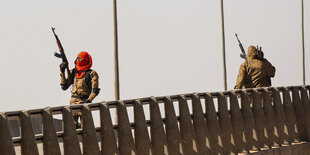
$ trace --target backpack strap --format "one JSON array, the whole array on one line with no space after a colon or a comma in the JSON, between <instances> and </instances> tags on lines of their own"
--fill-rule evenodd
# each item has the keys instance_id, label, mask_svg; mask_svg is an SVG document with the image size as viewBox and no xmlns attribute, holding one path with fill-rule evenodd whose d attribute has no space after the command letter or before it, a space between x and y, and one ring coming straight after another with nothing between
<instances>
[{"instance_id":1,"label":"backpack strap","mask_svg":"<svg viewBox=\"0 0 310 155\"><path fill-rule=\"evenodd\" d=\"M88 86L91 86L91 74L89 74L93 71L90 69L87 71L86 72L84 76L85 76L85 81Z\"/></svg>"},{"instance_id":2,"label":"backpack strap","mask_svg":"<svg viewBox=\"0 0 310 155\"><path fill-rule=\"evenodd\" d=\"M84 76L85 78L85 83L89 86L91 86L91 74L89 74L93 71L90 69L88 70L87 70ZM71 76L72 79L70 80L74 81L76 71L74 70L76 69L72 69L72 74L71 72L72 78Z\"/></svg>"},{"instance_id":3,"label":"backpack strap","mask_svg":"<svg viewBox=\"0 0 310 155\"><path fill-rule=\"evenodd\" d=\"M75 68L73 68L71 74L71 79L72 83L73 83L75 76Z\"/></svg>"}]
</instances>

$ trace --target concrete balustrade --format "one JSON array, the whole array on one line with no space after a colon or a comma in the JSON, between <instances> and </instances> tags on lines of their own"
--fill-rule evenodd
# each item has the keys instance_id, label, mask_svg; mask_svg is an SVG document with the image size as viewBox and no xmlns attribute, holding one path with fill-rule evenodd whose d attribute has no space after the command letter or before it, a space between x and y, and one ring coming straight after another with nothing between
<instances>
[{"instance_id":1,"label":"concrete balustrade","mask_svg":"<svg viewBox=\"0 0 310 155\"><path fill-rule=\"evenodd\" d=\"M284 88L282 92L283 94L283 104L286 115L285 115L287 120L287 124L290 140L289 139L289 144L291 144L293 142L300 141L300 136L297 130L297 122L295 113L294 109L289 92L288 88Z\"/></svg>"},{"instance_id":2,"label":"concrete balustrade","mask_svg":"<svg viewBox=\"0 0 310 155\"><path fill-rule=\"evenodd\" d=\"M100 122L101 126L100 130L101 140L101 150L102 148L101 154L106 155L114 155L119 154L118 148L117 147L116 138L112 122L108 103L104 103L99 105L100 113Z\"/></svg>"},{"instance_id":3,"label":"concrete balustrade","mask_svg":"<svg viewBox=\"0 0 310 155\"><path fill-rule=\"evenodd\" d=\"M224 152L223 146L222 143L222 138L221 140L222 134L220 128L220 127L217 116L217 111L216 113L214 102L211 94L208 93L203 95L205 100L206 114L206 122L210 135L211 133L210 137L211 149L213 153L223 154Z\"/></svg>"},{"instance_id":4,"label":"concrete balustrade","mask_svg":"<svg viewBox=\"0 0 310 155\"><path fill-rule=\"evenodd\" d=\"M231 92L229 95L230 105L230 115L232 127L233 138L235 146L235 152L245 152L246 150L246 142L244 134L245 129L244 128L243 122L242 115L238 102L238 99L235 92Z\"/></svg>"},{"instance_id":5,"label":"concrete balustrade","mask_svg":"<svg viewBox=\"0 0 310 155\"><path fill-rule=\"evenodd\" d=\"M14 155L15 153L13 144L12 139L10 133L8 122L6 117L4 113L0 113L0 128L1 126L0 135L0 152L4 154L10 155Z\"/></svg>"},{"instance_id":6,"label":"concrete balustrade","mask_svg":"<svg viewBox=\"0 0 310 155\"><path fill-rule=\"evenodd\" d=\"M278 89L273 89L272 92L272 96L274 109L275 115L275 123L277 131L278 134L276 136L278 145L281 146L284 144L288 144L289 140L289 135L287 127L287 122L285 114L283 105L282 104L280 93Z\"/></svg>"},{"instance_id":7,"label":"concrete balustrade","mask_svg":"<svg viewBox=\"0 0 310 155\"><path fill-rule=\"evenodd\" d=\"M302 141L306 141L308 140L308 136L306 130L305 119L305 115L303 107L301 101L299 91L297 88L293 88L292 91L293 105L296 117L297 123L297 127L299 135Z\"/></svg>"},{"instance_id":8,"label":"concrete balustrade","mask_svg":"<svg viewBox=\"0 0 310 155\"><path fill-rule=\"evenodd\" d=\"M234 140L232 134L232 127L227 104L226 99L223 93L219 93L217 97L218 101L218 115L219 123L222 134L222 140L224 151L225 154L234 153L236 153L236 150Z\"/></svg>"},{"instance_id":9,"label":"concrete balustrade","mask_svg":"<svg viewBox=\"0 0 310 155\"><path fill-rule=\"evenodd\" d=\"M45 155L59 155L61 154L60 151L58 140L55 127L53 121L53 117L49 108L42 110L42 114L43 130L43 151Z\"/></svg>"},{"instance_id":10,"label":"concrete balustrade","mask_svg":"<svg viewBox=\"0 0 310 155\"><path fill-rule=\"evenodd\" d=\"M37 144L34 132L33 130L31 121L30 116L28 111L21 111L20 113L21 131L21 154L24 155L39 155L38 148L37 149Z\"/></svg>"},{"instance_id":11,"label":"concrete balustrade","mask_svg":"<svg viewBox=\"0 0 310 155\"><path fill-rule=\"evenodd\" d=\"M28 155L36 155L40 152L46 155L52 154L79 155L77 154L102 155L152 154L157 155L168 154L172 155L183 154L187 155L200 154L235 154L239 153L250 154L310 154L310 107L309 92L310 86L294 86L292 87L262 88L209 93L198 93L159 97L143 98L139 99L88 104L12 112L0 113L0 153L11 155L17 154ZM82 115L82 129L76 129L72 112L80 111ZM95 127L92 111L100 111L100 127ZM54 115L62 115L62 129L60 130ZM118 119L113 124L111 110L116 110ZM133 113L128 112L128 107L133 107ZM16 151L18 146L21 151Z\"/></svg>"},{"instance_id":12,"label":"concrete balustrade","mask_svg":"<svg viewBox=\"0 0 310 155\"><path fill-rule=\"evenodd\" d=\"M80 144L79 146L78 136L76 132L76 127L74 123L74 119L72 113L72 109L71 111L70 107L65 107L62 109L63 121L63 140L64 150L64 154L69 155L80 155L81 153Z\"/></svg>"},{"instance_id":13,"label":"concrete balustrade","mask_svg":"<svg viewBox=\"0 0 310 155\"><path fill-rule=\"evenodd\" d=\"M310 125L309 127L310 123L310 106L309 99L307 91L305 87L301 87L300 90L301 94L302 108L304 111L304 115L305 123L306 131L308 140L309 142L310 136Z\"/></svg>"},{"instance_id":14,"label":"concrete balustrade","mask_svg":"<svg viewBox=\"0 0 310 155\"><path fill-rule=\"evenodd\" d=\"M150 127L151 141L154 155L157 155L168 154L168 145L167 138L165 134L164 127L164 122L162 121L162 117L160 111L158 101L157 103L156 98L151 98L147 101L149 101L150 121Z\"/></svg>"},{"instance_id":15,"label":"concrete balustrade","mask_svg":"<svg viewBox=\"0 0 310 155\"><path fill-rule=\"evenodd\" d=\"M259 150L260 147L258 142L256 129L256 125L254 119L253 113L251 109L251 104L249 99L249 95L245 93L247 92L242 91L239 93L241 97L241 109L244 126L244 131L246 142L246 151L249 152L249 150Z\"/></svg>"},{"instance_id":16,"label":"concrete balustrade","mask_svg":"<svg viewBox=\"0 0 310 155\"><path fill-rule=\"evenodd\" d=\"M262 99L260 98L260 94L256 91L258 90L255 90L250 93L252 93L251 96L252 97L253 105L252 110L256 126L256 128L257 140L259 145L259 149L264 148L268 146L270 146L267 139L266 138L266 120L262 105Z\"/></svg>"},{"instance_id":17,"label":"concrete balustrade","mask_svg":"<svg viewBox=\"0 0 310 155\"><path fill-rule=\"evenodd\" d=\"M142 103L140 100L136 100L135 102L134 100L134 120L135 124L134 129L135 141L137 152L137 154L153 154L152 148L146 123L145 123L146 121L143 109Z\"/></svg>"},{"instance_id":18,"label":"concrete balustrade","mask_svg":"<svg viewBox=\"0 0 310 155\"><path fill-rule=\"evenodd\" d=\"M261 96L262 98L263 109L265 116L265 122L267 133L267 143L270 148L273 146L277 146L279 144L279 140L277 139L278 135L278 133L276 129L275 120L275 113L272 105L271 96L272 94L265 89L263 89L262 92Z\"/></svg>"},{"instance_id":19,"label":"concrete balustrade","mask_svg":"<svg viewBox=\"0 0 310 155\"><path fill-rule=\"evenodd\" d=\"M130 124L126 107L124 101L120 101L122 102L117 102L117 107L118 123L117 132L118 138L119 150L120 154L125 154L129 155L130 154L132 155L137 154L136 147L134 143L133 134L132 136L131 128Z\"/></svg>"},{"instance_id":20,"label":"concrete balustrade","mask_svg":"<svg viewBox=\"0 0 310 155\"><path fill-rule=\"evenodd\" d=\"M205 119L201 103L200 99L198 94L194 94L193 93L191 102L192 100L193 118L193 124L195 136L196 136L197 146L198 149L200 154L210 154L212 153L210 145L210 136Z\"/></svg>"},{"instance_id":21,"label":"concrete balustrade","mask_svg":"<svg viewBox=\"0 0 310 155\"><path fill-rule=\"evenodd\" d=\"M165 110L165 125L166 133L167 137L169 154L176 154L176 155L180 154L184 154L183 142L181 136L179 129L178 124L177 118L171 98L166 97L162 100L164 100Z\"/></svg>"},{"instance_id":22,"label":"concrete balustrade","mask_svg":"<svg viewBox=\"0 0 310 155\"><path fill-rule=\"evenodd\" d=\"M198 154L197 144L196 139L193 128L191 115L189 111L188 104L186 100L184 95L180 96L177 96L179 108L179 116L180 114L179 121L180 125L179 126L181 135L183 142L184 150L184 154L191 154L193 155Z\"/></svg>"},{"instance_id":23,"label":"concrete balustrade","mask_svg":"<svg viewBox=\"0 0 310 155\"><path fill-rule=\"evenodd\" d=\"M81 116L82 121L82 125L83 129L82 132L83 150L83 154L86 155L99 155L100 153L100 152L97 140L96 131L93 120L92 116L91 111L88 105L83 105L81 109L82 113L82 118Z\"/></svg>"}]
</instances>

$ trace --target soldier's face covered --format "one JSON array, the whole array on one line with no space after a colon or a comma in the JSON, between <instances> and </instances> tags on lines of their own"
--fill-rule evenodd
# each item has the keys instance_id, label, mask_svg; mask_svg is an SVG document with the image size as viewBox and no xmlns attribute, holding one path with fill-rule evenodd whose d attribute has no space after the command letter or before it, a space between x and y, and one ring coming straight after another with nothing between
<instances>
[{"instance_id":1,"label":"soldier's face covered","mask_svg":"<svg viewBox=\"0 0 310 155\"><path fill-rule=\"evenodd\" d=\"M82 77L85 73L84 71L86 71L90 69L92 65L92 59L91 57L87 52L83 51L79 53L74 63L75 63L75 68L76 72L75 77L78 78Z\"/></svg>"}]
</instances>

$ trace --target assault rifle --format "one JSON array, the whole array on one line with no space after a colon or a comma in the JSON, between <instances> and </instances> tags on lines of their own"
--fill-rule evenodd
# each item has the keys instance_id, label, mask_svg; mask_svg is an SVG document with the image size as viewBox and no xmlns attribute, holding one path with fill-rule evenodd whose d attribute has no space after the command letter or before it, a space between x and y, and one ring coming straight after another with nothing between
<instances>
[{"instance_id":1,"label":"assault rifle","mask_svg":"<svg viewBox=\"0 0 310 155\"><path fill-rule=\"evenodd\" d=\"M67 64L66 68L68 75L70 75L69 64L68 66L68 61L64 52L64 50L60 41L58 37L55 32L55 28L52 27L52 29L54 36L55 36L57 45L60 52L60 53L55 52L54 55L55 56L58 58L62 58L62 62L66 62Z\"/></svg>"},{"instance_id":2,"label":"assault rifle","mask_svg":"<svg viewBox=\"0 0 310 155\"><path fill-rule=\"evenodd\" d=\"M246 60L246 54L244 48L242 44L238 38L237 34L235 34L236 37L239 44L239 46L241 50L241 52L240 57Z\"/></svg>"}]
</instances>

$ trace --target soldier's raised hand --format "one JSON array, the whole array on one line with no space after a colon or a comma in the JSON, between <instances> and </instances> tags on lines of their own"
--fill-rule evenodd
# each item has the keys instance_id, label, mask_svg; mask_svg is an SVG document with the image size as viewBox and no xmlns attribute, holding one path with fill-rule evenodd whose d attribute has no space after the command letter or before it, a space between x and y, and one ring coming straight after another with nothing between
<instances>
[{"instance_id":1,"label":"soldier's raised hand","mask_svg":"<svg viewBox=\"0 0 310 155\"><path fill-rule=\"evenodd\" d=\"M68 65L68 63L66 62L62 62L60 65L60 70L62 73L66 71L65 70Z\"/></svg>"}]
</instances>

